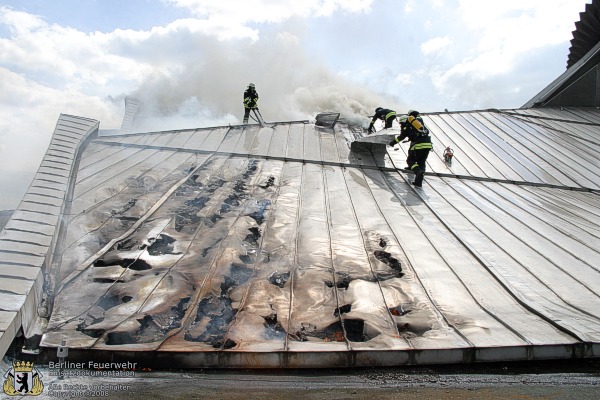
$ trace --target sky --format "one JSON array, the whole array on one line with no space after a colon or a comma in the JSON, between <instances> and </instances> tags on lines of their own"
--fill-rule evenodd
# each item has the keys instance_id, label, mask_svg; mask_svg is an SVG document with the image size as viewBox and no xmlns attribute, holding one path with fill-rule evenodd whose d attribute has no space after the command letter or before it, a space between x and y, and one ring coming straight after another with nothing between
<instances>
[{"instance_id":1,"label":"sky","mask_svg":"<svg viewBox=\"0 0 600 400\"><path fill-rule=\"evenodd\" d=\"M146 121L148 131L240 124L243 115L242 94L248 83L254 82L260 97L259 106L266 121L313 119L318 112L337 111L347 118L367 122L375 107L391 108L401 113L413 108L422 112L479 110L490 108L519 108L565 71L572 33L588 0L181 0L0 0L0 206L0 210L17 208L43 158L60 113L100 120L100 130L119 129L123 120L125 96L137 97L150 112Z\"/></svg>"}]
</instances>

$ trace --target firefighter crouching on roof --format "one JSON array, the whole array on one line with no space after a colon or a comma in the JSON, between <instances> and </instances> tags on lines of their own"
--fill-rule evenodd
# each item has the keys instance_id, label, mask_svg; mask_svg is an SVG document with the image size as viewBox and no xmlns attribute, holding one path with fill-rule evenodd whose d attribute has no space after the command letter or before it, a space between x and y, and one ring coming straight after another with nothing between
<instances>
[{"instance_id":1,"label":"firefighter crouching on roof","mask_svg":"<svg viewBox=\"0 0 600 400\"><path fill-rule=\"evenodd\" d=\"M374 133L375 129L374 128L374 124L377 119L383 120L385 123L384 129L392 128L392 124L396 117L396 112L392 110L379 107L376 109L371 121L368 129L368 133L370 134Z\"/></svg>"},{"instance_id":2,"label":"firefighter crouching on roof","mask_svg":"<svg viewBox=\"0 0 600 400\"><path fill-rule=\"evenodd\" d=\"M244 105L245 111L243 121L244 124L247 124L249 116L251 109L257 108L257 104L259 96L255 89L254 83L249 83L248 88L244 91L243 98Z\"/></svg>"},{"instance_id":3,"label":"firefighter crouching on roof","mask_svg":"<svg viewBox=\"0 0 600 400\"><path fill-rule=\"evenodd\" d=\"M429 135L429 131L425 125L418 111L410 110L408 115L400 118L401 134L389 143L390 146L394 146L406 138L410 139L410 145L407 160L409 167L415 174L415 180L412 182L414 186L421 188L426 168L426 161L430 151L432 151L431 137Z\"/></svg>"}]
</instances>

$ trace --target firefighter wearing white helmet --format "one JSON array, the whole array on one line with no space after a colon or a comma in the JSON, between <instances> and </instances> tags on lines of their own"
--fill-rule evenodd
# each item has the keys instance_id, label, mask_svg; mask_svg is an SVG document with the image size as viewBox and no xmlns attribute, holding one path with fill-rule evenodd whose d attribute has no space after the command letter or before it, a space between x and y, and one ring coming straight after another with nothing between
<instances>
[{"instance_id":1,"label":"firefighter wearing white helmet","mask_svg":"<svg viewBox=\"0 0 600 400\"><path fill-rule=\"evenodd\" d=\"M374 133L374 124L377 119L383 120L385 123L384 129L392 128L392 124L396 117L396 111L388 109L381 108L383 107L379 107L375 109L375 113L373 116L368 129L369 134Z\"/></svg>"},{"instance_id":2,"label":"firefighter wearing white helmet","mask_svg":"<svg viewBox=\"0 0 600 400\"><path fill-rule=\"evenodd\" d=\"M415 173L415 179L412 184L421 188L426 168L426 160L432 148L431 138L429 135L429 131L425 125L418 111L410 110L406 116L400 117L401 135L397 136L388 145L393 146L403 141L406 137L410 140L410 144L407 159L408 169Z\"/></svg>"},{"instance_id":3,"label":"firefighter wearing white helmet","mask_svg":"<svg viewBox=\"0 0 600 400\"><path fill-rule=\"evenodd\" d=\"M245 111L243 121L244 124L248 123L249 115L251 110L257 108L257 104L259 97L255 87L254 83L249 83L249 84L243 95L243 99L244 107Z\"/></svg>"}]
</instances>

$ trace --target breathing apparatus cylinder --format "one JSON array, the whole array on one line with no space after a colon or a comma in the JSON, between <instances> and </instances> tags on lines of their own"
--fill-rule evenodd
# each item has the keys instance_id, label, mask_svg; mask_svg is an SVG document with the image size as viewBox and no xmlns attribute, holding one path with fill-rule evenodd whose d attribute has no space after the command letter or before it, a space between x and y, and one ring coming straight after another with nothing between
<instances>
[{"instance_id":1,"label":"breathing apparatus cylinder","mask_svg":"<svg viewBox=\"0 0 600 400\"><path fill-rule=\"evenodd\" d=\"M420 132L422 132L424 128L424 127L420 122L418 119L413 116L409 116L407 119L408 122L411 123L412 126Z\"/></svg>"}]
</instances>

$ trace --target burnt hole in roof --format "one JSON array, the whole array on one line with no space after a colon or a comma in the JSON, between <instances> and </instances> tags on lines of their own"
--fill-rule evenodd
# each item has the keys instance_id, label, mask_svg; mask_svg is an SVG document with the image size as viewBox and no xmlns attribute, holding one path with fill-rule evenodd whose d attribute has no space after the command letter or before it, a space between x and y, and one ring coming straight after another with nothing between
<instances>
[{"instance_id":1,"label":"burnt hole in roof","mask_svg":"<svg viewBox=\"0 0 600 400\"><path fill-rule=\"evenodd\" d=\"M226 339L224 343L222 344L222 348L226 350L227 349L231 349L238 345L237 344L236 342L230 339Z\"/></svg>"},{"instance_id":2,"label":"burnt hole in roof","mask_svg":"<svg viewBox=\"0 0 600 400\"><path fill-rule=\"evenodd\" d=\"M265 189L274 185L275 181L275 177L273 176L269 176L269 177L264 185L260 185L258 186L264 189Z\"/></svg>"},{"instance_id":3,"label":"burnt hole in roof","mask_svg":"<svg viewBox=\"0 0 600 400\"><path fill-rule=\"evenodd\" d=\"M131 296L126 296L128 295L121 297L121 301L124 303L127 303L131 301L134 298Z\"/></svg>"},{"instance_id":4,"label":"burnt hole in roof","mask_svg":"<svg viewBox=\"0 0 600 400\"><path fill-rule=\"evenodd\" d=\"M230 274L225 276L223 281L220 286L221 292L222 295L226 295L230 289L238 286L242 284L247 282L251 277L253 273L253 270L244 266L244 265L233 263L230 267Z\"/></svg>"},{"instance_id":5,"label":"burnt hole in roof","mask_svg":"<svg viewBox=\"0 0 600 400\"><path fill-rule=\"evenodd\" d=\"M238 180L234 186L233 188L234 192L239 193L244 193L246 190L246 182L242 180Z\"/></svg>"},{"instance_id":6,"label":"burnt hole in roof","mask_svg":"<svg viewBox=\"0 0 600 400\"><path fill-rule=\"evenodd\" d=\"M385 239L384 238L380 238L379 245L379 246L383 248L387 246L387 243Z\"/></svg>"},{"instance_id":7,"label":"burnt hole in roof","mask_svg":"<svg viewBox=\"0 0 600 400\"><path fill-rule=\"evenodd\" d=\"M134 224L132 223L136 221L140 218L139 217L131 216L116 216L117 219L121 222L123 226L128 227Z\"/></svg>"},{"instance_id":8,"label":"burnt hole in roof","mask_svg":"<svg viewBox=\"0 0 600 400\"><path fill-rule=\"evenodd\" d=\"M224 343L224 339L229 325L233 319L235 315L231 305L231 301L229 296L210 296L205 298L199 303L195 320L185 334L184 337L186 341L204 342L216 348L222 347Z\"/></svg>"},{"instance_id":9,"label":"burnt hole in roof","mask_svg":"<svg viewBox=\"0 0 600 400\"><path fill-rule=\"evenodd\" d=\"M428 331L432 329L432 327L426 324L418 324L420 323L413 324L409 322L399 322L397 326L399 333L412 337L419 337Z\"/></svg>"},{"instance_id":10,"label":"burnt hole in roof","mask_svg":"<svg viewBox=\"0 0 600 400\"><path fill-rule=\"evenodd\" d=\"M344 332L340 321L336 321L336 322L332 324L321 330L318 330L309 324L303 324L300 330L293 335L292 338L296 338L302 341L306 341L306 337L312 337L316 338L321 339L326 342L336 341L337 342L341 342L345 341Z\"/></svg>"},{"instance_id":11,"label":"burnt hole in roof","mask_svg":"<svg viewBox=\"0 0 600 400\"><path fill-rule=\"evenodd\" d=\"M404 309L400 304L400 306L389 308L390 313L394 316L402 316L407 314L411 312L411 310L408 310Z\"/></svg>"},{"instance_id":12,"label":"burnt hole in roof","mask_svg":"<svg viewBox=\"0 0 600 400\"><path fill-rule=\"evenodd\" d=\"M194 213L179 213L175 215L175 231L180 232L184 227L192 225L196 225L202 220Z\"/></svg>"},{"instance_id":13,"label":"burnt hole in roof","mask_svg":"<svg viewBox=\"0 0 600 400\"><path fill-rule=\"evenodd\" d=\"M364 333L364 320L360 319L344 319L343 322L348 340L354 342L363 342L367 341L367 337Z\"/></svg>"},{"instance_id":14,"label":"burnt hole in roof","mask_svg":"<svg viewBox=\"0 0 600 400\"><path fill-rule=\"evenodd\" d=\"M324 281L325 285L329 287L329 288L333 288L334 286L340 289L348 289L349 285L352 280L349 274L342 272L336 272L335 275L335 285L333 281L329 280Z\"/></svg>"},{"instance_id":15,"label":"burnt hole in roof","mask_svg":"<svg viewBox=\"0 0 600 400\"><path fill-rule=\"evenodd\" d=\"M95 283L116 283L114 282L123 283L124 281L124 280L116 278L94 278L93 281Z\"/></svg>"},{"instance_id":16,"label":"burnt hole in roof","mask_svg":"<svg viewBox=\"0 0 600 400\"><path fill-rule=\"evenodd\" d=\"M174 245L175 241L171 236L164 234L160 234L152 243L147 249L148 253L153 256L156 256L166 254L181 254L179 253L173 253Z\"/></svg>"},{"instance_id":17,"label":"burnt hole in roof","mask_svg":"<svg viewBox=\"0 0 600 400\"><path fill-rule=\"evenodd\" d=\"M209 217L209 221L213 223L214 224L218 221L224 218L219 214L215 213Z\"/></svg>"},{"instance_id":18,"label":"burnt hole in roof","mask_svg":"<svg viewBox=\"0 0 600 400\"><path fill-rule=\"evenodd\" d=\"M183 185L179 187L175 193L176 196L196 196L193 198L185 201L181 208L175 212L175 230L179 232L182 229L187 226L195 226L203 219L197 216L198 212L206 205L210 198L205 192L212 193L226 182L222 178L217 178L210 181L206 187L192 179L188 179ZM204 194L197 194L201 188L204 192Z\"/></svg>"},{"instance_id":19,"label":"burnt hole in roof","mask_svg":"<svg viewBox=\"0 0 600 400\"><path fill-rule=\"evenodd\" d=\"M164 330L164 332L173 329L181 327L181 321L188 307L191 297L184 297L186 298L181 298L177 304L171 307L169 312L168 319L168 326Z\"/></svg>"},{"instance_id":20,"label":"burnt hole in roof","mask_svg":"<svg viewBox=\"0 0 600 400\"><path fill-rule=\"evenodd\" d=\"M306 341L306 337L313 337L321 339L325 342L329 342L333 341L340 342L347 340L354 342L364 342L369 339L364 333L364 321L360 319L343 319L343 328L341 322L337 321L334 323L321 330L314 329L314 327L309 324L303 324L302 328L294 334L288 335L293 339L301 341Z\"/></svg>"},{"instance_id":21,"label":"burnt hole in roof","mask_svg":"<svg viewBox=\"0 0 600 400\"><path fill-rule=\"evenodd\" d=\"M127 344L136 343L136 339L135 339L134 335L129 332L110 332L107 334L106 345L122 345Z\"/></svg>"},{"instance_id":22,"label":"burnt hole in roof","mask_svg":"<svg viewBox=\"0 0 600 400\"><path fill-rule=\"evenodd\" d=\"M140 259L132 260L126 259L123 261L127 261L120 266L122 266L132 270L138 271L151 269L152 268L150 264L149 264L145 261Z\"/></svg>"},{"instance_id":23,"label":"burnt hole in roof","mask_svg":"<svg viewBox=\"0 0 600 400\"><path fill-rule=\"evenodd\" d=\"M129 199L125 204L118 208L111 210L111 215L114 215L112 216L123 214L130 210L130 209L136 205L137 199Z\"/></svg>"},{"instance_id":24,"label":"burnt hole in roof","mask_svg":"<svg viewBox=\"0 0 600 400\"><path fill-rule=\"evenodd\" d=\"M261 225L264 221L264 215L267 208L271 203L269 199L264 199L257 202L257 209L253 213L249 214L249 218L250 217L256 221L258 225Z\"/></svg>"},{"instance_id":25,"label":"burnt hole in roof","mask_svg":"<svg viewBox=\"0 0 600 400\"><path fill-rule=\"evenodd\" d=\"M107 336L106 345L117 345L137 343L146 343L155 342L164 339L167 332L181 326L181 321L189 303L190 297L180 298L177 305L171 307L168 312L161 314L153 315L147 314L140 318L136 319L139 324L138 328L132 331L110 332Z\"/></svg>"},{"instance_id":26,"label":"burnt hole in roof","mask_svg":"<svg viewBox=\"0 0 600 400\"><path fill-rule=\"evenodd\" d=\"M244 242L245 242L253 246L258 246L258 240L259 240L261 236L260 229L257 227L252 227L248 229L251 232L244 238Z\"/></svg>"},{"instance_id":27,"label":"burnt hole in roof","mask_svg":"<svg viewBox=\"0 0 600 400\"><path fill-rule=\"evenodd\" d=\"M77 325L76 330L84 334L93 338L97 338L101 336L105 331L104 329L93 329L95 328L88 329L88 325L89 326L96 324L103 321L105 317L95 317L88 315L82 322Z\"/></svg>"},{"instance_id":28,"label":"burnt hole in roof","mask_svg":"<svg viewBox=\"0 0 600 400\"><path fill-rule=\"evenodd\" d=\"M377 259L387 265L391 268L397 272L397 277L403 277L402 269L400 261L395 258L389 253L381 250L378 250L373 253Z\"/></svg>"},{"instance_id":29,"label":"burnt hole in roof","mask_svg":"<svg viewBox=\"0 0 600 400\"><path fill-rule=\"evenodd\" d=\"M255 173L257 169L258 160L257 160L254 159L249 161L248 166L246 170L243 175L244 178L248 178L249 177Z\"/></svg>"},{"instance_id":30,"label":"burnt hole in roof","mask_svg":"<svg viewBox=\"0 0 600 400\"><path fill-rule=\"evenodd\" d=\"M140 259L124 258L120 258L114 254L112 255L107 255L104 257L99 259L94 262L94 267L103 267L107 266L118 265L124 268L128 268L132 270L138 271L143 270L147 270L152 268L150 264Z\"/></svg>"},{"instance_id":31,"label":"burnt hole in roof","mask_svg":"<svg viewBox=\"0 0 600 400\"><path fill-rule=\"evenodd\" d=\"M101 309L107 310L112 308L122 303L118 296L114 295L113 295L108 294L108 293L99 298L99 299L96 303L97 306L103 308Z\"/></svg>"},{"instance_id":32,"label":"burnt hole in roof","mask_svg":"<svg viewBox=\"0 0 600 400\"><path fill-rule=\"evenodd\" d=\"M269 278L269 282L274 285L279 286L277 287L283 288L290 277L290 272L285 272L281 273L275 272Z\"/></svg>"},{"instance_id":33,"label":"burnt hole in roof","mask_svg":"<svg viewBox=\"0 0 600 400\"><path fill-rule=\"evenodd\" d=\"M135 242L132 240L128 238L123 240L116 243L115 244L113 248L115 250L130 250L135 246Z\"/></svg>"},{"instance_id":34,"label":"burnt hole in roof","mask_svg":"<svg viewBox=\"0 0 600 400\"><path fill-rule=\"evenodd\" d=\"M234 206L238 206L241 204L240 199L242 199L246 197L241 194L236 192L231 194L224 200L219 212L220 214L224 214L230 211L231 207Z\"/></svg>"},{"instance_id":35,"label":"burnt hole in roof","mask_svg":"<svg viewBox=\"0 0 600 400\"><path fill-rule=\"evenodd\" d=\"M200 196L193 199L189 200L185 202L183 207L176 212L175 219L175 231L180 232L183 227L191 225L197 225L202 219L196 215L205 206L209 199L209 198L204 196Z\"/></svg>"},{"instance_id":36,"label":"burnt hole in roof","mask_svg":"<svg viewBox=\"0 0 600 400\"><path fill-rule=\"evenodd\" d=\"M199 196L192 199L185 201L184 205L185 205L186 208L190 209L190 211L196 211L204 207L208 201L209 199L208 197L204 196Z\"/></svg>"},{"instance_id":37,"label":"burnt hole in roof","mask_svg":"<svg viewBox=\"0 0 600 400\"><path fill-rule=\"evenodd\" d=\"M285 330L281 324L277 320L277 313L273 311L269 315L261 317L266 321L263 324L265 328L265 338L270 339L285 338Z\"/></svg>"},{"instance_id":38,"label":"burnt hole in roof","mask_svg":"<svg viewBox=\"0 0 600 400\"><path fill-rule=\"evenodd\" d=\"M79 325L78 325L76 329L78 331L86 335L87 336L94 338L98 338L102 336L106 330L104 329L98 329L92 328L88 329Z\"/></svg>"},{"instance_id":39,"label":"burnt hole in roof","mask_svg":"<svg viewBox=\"0 0 600 400\"><path fill-rule=\"evenodd\" d=\"M253 258L247 255L240 255L239 257L240 261L241 261L245 264L252 264L253 262Z\"/></svg>"},{"instance_id":40,"label":"burnt hole in roof","mask_svg":"<svg viewBox=\"0 0 600 400\"><path fill-rule=\"evenodd\" d=\"M221 178L216 178L210 180L205 190L209 193L213 193L219 188L223 186L227 181Z\"/></svg>"},{"instance_id":41,"label":"burnt hole in roof","mask_svg":"<svg viewBox=\"0 0 600 400\"><path fill-rule=\"evenodd\" d=\"M334 316L336 316L336 317L342 314L344 314L350 312L352 307L351 304L348 304L344 305L335 309L334 312Z\"/></svg>"}]
</instances>

